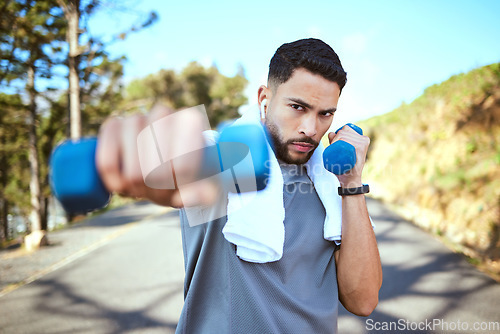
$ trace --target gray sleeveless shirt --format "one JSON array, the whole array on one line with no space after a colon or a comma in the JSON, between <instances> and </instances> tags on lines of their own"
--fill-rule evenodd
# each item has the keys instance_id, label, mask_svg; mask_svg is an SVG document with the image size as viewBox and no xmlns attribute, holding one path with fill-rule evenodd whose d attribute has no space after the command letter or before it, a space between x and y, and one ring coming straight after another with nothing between
<instances>
[{"instance_id":1,"label":"gray sleeveless shirt","mask_svg":"<svg viewBox=\"0 0 500 334\"><path fill-rule=\"evenodd\" d=\"M225 239L221 231L228 217L210 219L227 207L227 196L222 195L216 206L198 210L208 223L190 227L185 212L181 209L181 223L185 264L184 305L177 328L176 333L242 333L246 334L257 333L337 333L338 293L334 252L337 248L336 244L323 239L323 228L325 216L325 210L303 166L280 164L284 178L285 234L283 257L278 261L261 264L247 262L238 258L236 254L236 247Z\"/></svg>"}]
</instances>

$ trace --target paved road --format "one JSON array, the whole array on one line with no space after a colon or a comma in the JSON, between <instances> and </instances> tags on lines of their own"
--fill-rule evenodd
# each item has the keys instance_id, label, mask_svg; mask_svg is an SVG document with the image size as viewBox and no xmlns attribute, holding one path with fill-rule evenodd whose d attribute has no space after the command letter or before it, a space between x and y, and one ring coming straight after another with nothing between
<instances>
[{"instance_id":1,"label":"paved road","mask_svg":"<svg viewBox=\"0 0 500 334\"><path fill-rule=\"evenodd\" d=\"M380 295L380 301L375 311L367 318L354 317L342 309L339 315L339 333L496 333L500 333L500 284L471 266L462 256L455 254L428 234L390 211L377 201L371 200L368 203L370 213L376 225L376 231L383 268L384 280ZM472 330L473 326L488 326L483 322L497 322L490 325L497 330ZM398 330L379 330L390 325ZM428 324L435 323L434 328ZM416 330L419 326L422 330Z\"/></svg>"},{"instance_id":2,"label":"paved road","mask_svg":"<svg viewBox=\"0 0 500 334\"><path fill-rule=\"evenodd\" d=\"M80 227L72 232L77 234L94 235L95 228L102 229L103 239L92 239L87 251L80 254L75 260L31 283L0 297L0 333L93 333L174 333L183 300L183 281L184 273L180 230L177 211L166 212L153 205L142 205L133 211L140 210L145 219L139 223L132 222L140 216L123 210L117 210L106 215L112 217L112 226L107 226L100 223ZM57 233L53 233L51 240L58 239ZM128 223L123 226L117 216ZM149 217L144 211L152 213ZM107 228L113 229L111 234Z\"/></svg>"},{"instance_id":3,"label":"paved road","mask_svg":"<svg viewBox=\"0 0 500 334\"><path fill-rule=\"evenodd\" d=\"M104 220L68 233L74 236L85 234L86 229L102 228L101 238L93 238L91 244L66 261L59 259L52 269L63 266L28 284L0 297L0 333L173 333L182 306L183 284L183 261L177 211L165 212L152 205L142 204L131 208L110 212L112 226L107 226ZM500 285L476 270L459 256L452 253L430 236L390 212L377 202L369 201L370 213L377 226L376 230L384 269L384 282L381 292L381 301L375 312L368 318L356 317L341 309L339 316L339 333L499 333L500 329L471 331L474 325L489 325L481 322L500 322ZM400 326L395 331L386 330L384 326ZM66 246L62 239L54 248ZM138 219L144 219L139 223L129 223ZM53 233L51 239L57 239L58 234ZM423 330L411 330L419 326Z\"/></svg>"}]
</instances>

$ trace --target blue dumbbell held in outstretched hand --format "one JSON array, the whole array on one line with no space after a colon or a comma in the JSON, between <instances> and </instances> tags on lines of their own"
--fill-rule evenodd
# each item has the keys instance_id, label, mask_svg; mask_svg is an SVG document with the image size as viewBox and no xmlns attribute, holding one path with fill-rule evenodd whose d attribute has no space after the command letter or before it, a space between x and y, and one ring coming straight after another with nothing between
<instances>
[{"instance_id":1,"label":"blue dumbbell held in outstretched hand","mask_svg":"<svg viewBox=\"0 0 500 334\"><path fill-rule=\"evenodd\" d=\"M56 147L52 153L50 161L50 184L54 195L60 202L65 210L70 213L84 213L105 207L108 203L111 197L110 193L106 189L97 171L95 159L97 143L97 138L93 137L91 138L83 138L79 140L69 140L65 141Z\"/></svg>"},{"instance_id":2,"label":"blue dumbbell held in outstretched hand","mask_svg":"<svg viewBox=\"0 0 500 334\"><path fill-rule=\"evenodd\" d=\"M341 175L346 173L354 167L356 163L356 152L354 146L342 140L338 140L330 145L324 150L323 156L324 168L336 175ZM363 132L361 128L351 123L345 125L347 125L357 132L358 134L363 135ZM340 127L335 133L336 133L344 127Z\"/></svg>"},{"instance_id":3,"label":"blue dumbbell held in outstretched hand","mask_svg":"<svg viewBox=\"0 0 500 334\"><path fill-rule=\"evenodd\" d=\"M222 185L227 191L238 192L245 192L265 189L267 178L270 174L268 161L269 155L265 134L258 126L250 125L240 125L226 128L220 135L217 145L210 146L203 149L203 161L198 179L206 178L217 175ZM98 173L96 166L96 158L97 138L86 138L75 141L68 140L57 146L52 153L50 164L50 182L53 193L67 212L75 214L89 212L102 208L108 204L111 195L104 185Z\"/></svg>"}]
</instances>

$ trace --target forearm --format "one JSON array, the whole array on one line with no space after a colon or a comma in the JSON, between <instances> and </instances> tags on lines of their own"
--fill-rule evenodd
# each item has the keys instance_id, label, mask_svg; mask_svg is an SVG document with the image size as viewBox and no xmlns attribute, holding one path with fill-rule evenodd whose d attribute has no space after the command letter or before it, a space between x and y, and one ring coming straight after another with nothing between
<instances>
[{"instance_id":1,"label":"forearm","mask_svg":"<svg viewBox=\"0 0 500 334\"><path fill-rule=\"evenodd\" d=\"M346 309L353 313L366 316L370 314L378 303L378 293L382 283L382 272L380 258L374 232L370 222L364 195L356 195L352 196L344 196L342 200L342 242L341 247L336 257L337 265L337 272L339 291L339 298Z\"/></svg>"}]
</instances>

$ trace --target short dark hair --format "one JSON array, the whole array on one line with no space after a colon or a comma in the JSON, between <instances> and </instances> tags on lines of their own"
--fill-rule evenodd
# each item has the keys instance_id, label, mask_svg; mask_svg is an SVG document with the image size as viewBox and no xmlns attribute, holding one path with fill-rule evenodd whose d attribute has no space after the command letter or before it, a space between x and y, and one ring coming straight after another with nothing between
<instances>
[{"instance_id":1,"label":"short dark hair","mask_svg":"<svg viewBox=\"0 0 500 334\"><path fill-rule=\"evenodd\" d=\"M303 68L313 73L318 74L328 80L335 82L339 85L341 92L345 85L347 78L338 56L330 46L321 40L313 38L299 40L281 45L277 50L271 60L269 66L268 83L270 86L283 84L290 79L295 69L299 68Z\"/></svg>"}]
</instances>

